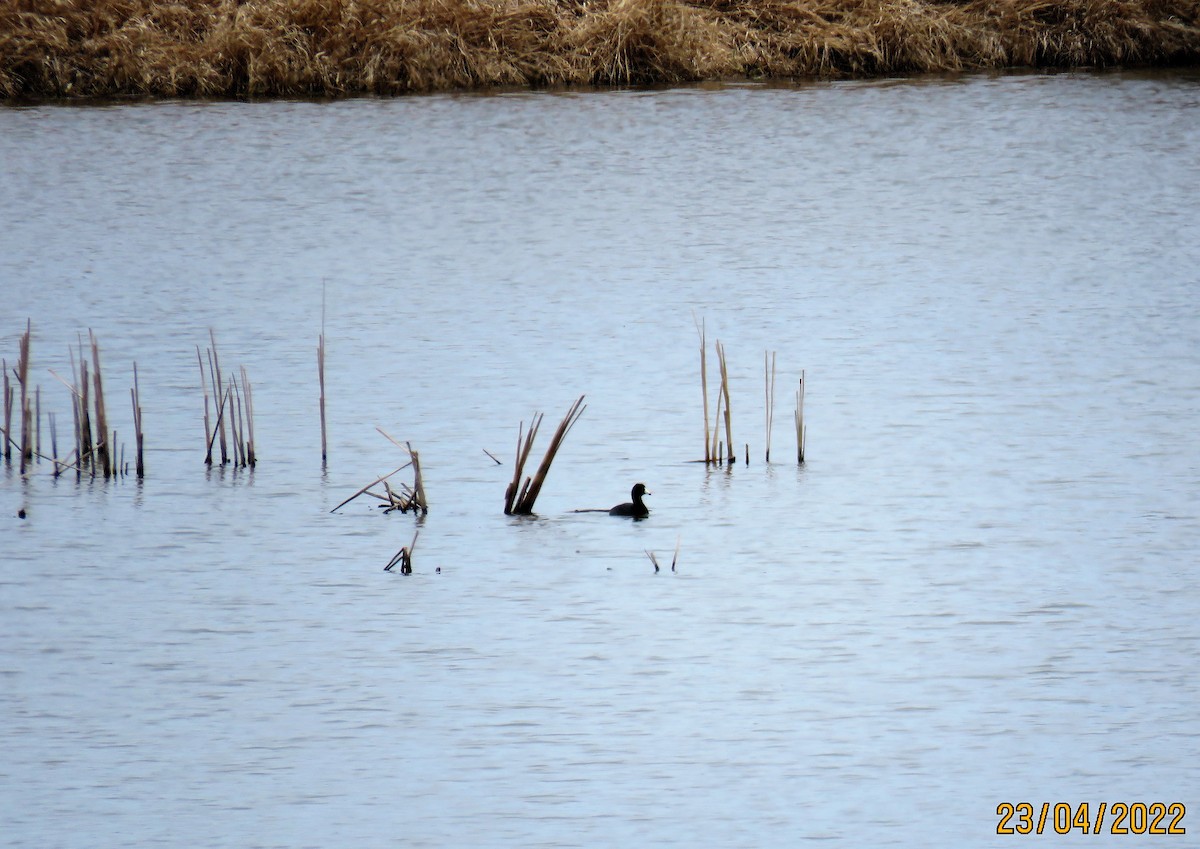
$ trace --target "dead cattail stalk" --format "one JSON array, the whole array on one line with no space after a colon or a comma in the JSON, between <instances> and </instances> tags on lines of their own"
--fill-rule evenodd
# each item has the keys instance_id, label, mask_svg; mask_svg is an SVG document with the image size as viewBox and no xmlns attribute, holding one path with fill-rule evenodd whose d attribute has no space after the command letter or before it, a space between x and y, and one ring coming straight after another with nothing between
<instances>
[{"instance_id":1,"label":"dead cattail stalk","mask_svg":"<svg viewBox=\"0 0 1200 849\"><path fill-rule=\"evenodd\" d=\"M54 476L57 477L60 473L58 458L56 424L55 412L48 412L48 424L51 442L52 461L54 465Z\"/></svg>"},{"instance_id":2,"label":"dead cattail stalk","mask_svg":"<svg viewBox=\"0 0 1200 849\"><path fill-rule=\"evenodd\" d=\"M255 438L254 434L253 411L252 388L245 368L243 365L240 369L243 393L245 397L245 407L246 443L243 450L243 459L245 464L252 468L256 466Z\"/></svg>"},{"instance_id":3,"label":"dead cattail stalk","mask_svg":"<svg viewBox=\"0 0 1200 849\"><path fill-rule=\"evenodd\" d=\"M704 460L706 464L712 462L712 453L710 449L709 432L709 401L707 391L706 344L705 328L703 319L697 321L693 313L700 339L700 366L704 416Z\"/></svg>"},{"instance_id":4,"label":"dead cattail stalk","mask_svg":"<svg viewBox=\"0 0 1200 849\"><path fill-rule=\"evenodd\" d=\"M799 465L805 462L805 455L806 430L804 422L804 409L805 375L803 369L799 386L796 393L796 407L794 416L797 442L797 456Z\"/></svg>"},{"instance_id":5,"label":"dead cattail stalk","mask_svg":"<svg viewBox=\"0 0 1200 849\"><path fill-rule=\"evenodd\" d=\"M32 422L29 407L28 378L30 350L31 344L31 320L27 320L27 328L20 341L16 375L20 390L21 439L20 450L20 470L22 474L26 471L27 465L32 459L33 450L31 432Z\"/></svg>"},{"instance_id":6,"label":"dead cattail stalk","mask_svg":"<svg viewBox=\"0 0 1200 849\"><path fill-rule=\"evenodd\" d=\"M3 453L6 460L11 460L11 447L13 392L9 382L7 360L1 360L0 365L3 370L4 429L4 437Z\"/></svg>"},{"instance_id":7,"label":"dead cattail stalk","mask_svg":"<svg viewBox=\"0 0 1200 849\"><path fill-rule=\"evenodd\" d=\"M326 464L327 458L326 398L325 389L325 339L323 331L319 338L317 351L319 386L320 390L319 405L321 432L321 448L322 466Z\"/></svg>"},{"instance_id":8,"label":"dead cattail stalk","mask_svg":"<svg viewBox=\"0 0 1200 849\"><path fill-rule=\"evenodd\" d=\"M222 427L226 407L231 405L229 397L231 394L231 389L225 389L225 395L217 405L217 418L207 446L207 456L211 457L214 444L218 436L218 432Z\"/></svg>"},{"instance_id":9,"label":"dead cattail stalk","mask_svg":"<svg viewBox=\"0 0 1200 849\"><path fill-rule=\"evenodd\" d=\"M510 508L507 504L505 512L518 515L532 515L534 504L539 494L550 467L565 437L586 408L583 402L585 396L580 396L572 405L562 420L554 435L539 467L532 479L528 481L515 505ZM521 460L521 467L528 454L528 447L533 444L530 438ZM521 474L518 467L514 480L514 484ZM531 436L536 429L531 427ZM510 484L510 491L516 487Z\"/></svg>"},{"instance_id":10,"label":"dead cattail stalk","mask_svg":"<svg viewBox=\"0 0 1200 849\"><path fill-rule=\"evenodd\" d=\"M716 343L721 377L721 390L724 400L724 417L726 440L729 450L729 461L731 465L736 461L735 454L735 448L731 433L731 409L727 365L724 348L719 339Z\"/></svg>"},{"instance_id":11,"label":"dead cattail stalk","mask_svg":"<svg viewBox=\"0 0 1200 849\"><path fill-rule=\"evenodd\" d=\"M206 454L205 461L206 465L211 465L212 461L211 453L212 437L212 430L210 424L210 401L208 387L208 383L205 372L204 362L198 344L196 350L204 398L204 421Z\"/></svg>"},{"instance_id":12,"label":"dead cattail stalk","mask_svg":"<svg viewBox=\"0 0 1200 849\"><path fill-rule=\"evenodd\" d=\"M719 389L716 395L717 401L715 413L715 418L716 422L713 427L711 438L711 447L709 451L710 462L714 464L721 462L720 452L719 427L724 401L722 393Z\"/></svg>"},{"instance_id":13,"label":"dead cattail stalk","mask_svg":"<svg viewBox=\"0 0 1200 849\"><path fill-rule=\"evenodd\" d=\"M775 352L764 352L764 371L766 406L766 438L765 461L770 463L771 438L773 422L775 391L776 361Z\"/></svg>"}]
</instances>

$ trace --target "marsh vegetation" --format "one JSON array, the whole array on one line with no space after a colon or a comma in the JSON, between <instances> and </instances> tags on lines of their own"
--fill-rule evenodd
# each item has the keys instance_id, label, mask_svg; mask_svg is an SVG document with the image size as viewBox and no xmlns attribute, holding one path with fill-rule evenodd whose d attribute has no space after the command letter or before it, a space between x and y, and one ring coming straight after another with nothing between
<instances>
[{"instance_id":1,"label":"marsh vegetation","mask_svg":"<svg viewBox=\"0 0 1200 849\"><path fill-rule=\"evenodd\" d=\"M269 0L36 0L0 0L0 97L119 96L190 97L328 96L401 93L462 88L640 84L740 78L798 79L1033 67L1093 67L1184 64L1200 60L1200 8L1194 0L973 0L969 2L928 2L924 0Z\"/></svg>"}]
</instances>

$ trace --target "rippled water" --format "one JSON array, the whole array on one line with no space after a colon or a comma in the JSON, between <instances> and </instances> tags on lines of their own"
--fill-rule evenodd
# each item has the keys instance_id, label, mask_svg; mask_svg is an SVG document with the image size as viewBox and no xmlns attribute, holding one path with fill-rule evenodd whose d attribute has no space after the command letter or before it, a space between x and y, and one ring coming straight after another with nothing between
<instances>
[{"instance_id":1,"label":"rippled water","mask_svg":"<svg viewBox=\"0 0 1200 849\"><path fill-rule=\"evenodd\" d=\"M130 433L127 392L137 360L149 446L147 480L107 483L0 472L0 726L0 845L16 847L587 846L983 846L1025 841L1181 847L1187 837L996 837L999 803L1159 801L1198 805L1200 454L1194 428L1200 409L1200 77L1179 73L986 77L814 85L300 102L7 107L0 114L0 353L12 364L27 317L44 408L67 420L67 346L90 327L98 334L117 429ZM226 368L244 363L255 386L258 470L205 472L196 352L215 328ZM542 439L580 393L589 406L556 460L531 521L501 515L518 423L545 411ZM431 504L407 578L381 569L414 532L414 519L340 501L402 460L376 426L420 449ZM751 464L705 469L696 316L729 353L734 439ZM323 302L329 343L330 465L320 468L315 356ZM570 511L621 502L637 479L652 489L650 520L636 523ZM772 464L765 465L763 351L779 352ZM790 413L801 368L807 376L808 459L797 467ZM667 563L679 544L679 572L654 574L646 549Z\"/></svg>"}]
</instances>

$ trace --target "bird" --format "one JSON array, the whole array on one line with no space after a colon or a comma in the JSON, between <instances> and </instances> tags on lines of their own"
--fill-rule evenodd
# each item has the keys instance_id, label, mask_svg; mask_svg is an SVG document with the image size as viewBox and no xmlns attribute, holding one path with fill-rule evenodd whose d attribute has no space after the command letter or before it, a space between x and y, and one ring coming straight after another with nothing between
<instances>
[{"instance_id":1,"label":"bird","mask_svg":"<svg viewBox=\"0 0 1200 849\"><path fill-rule=\"evenodd\" d=\"M646 518L649 514L649 510L643 502L643 496L650 494L643 483L637 483L632 487L631 494L632 501L616 505L609 510L609 515L636 518L634 519Z\"/></svg>"}]
</instances>

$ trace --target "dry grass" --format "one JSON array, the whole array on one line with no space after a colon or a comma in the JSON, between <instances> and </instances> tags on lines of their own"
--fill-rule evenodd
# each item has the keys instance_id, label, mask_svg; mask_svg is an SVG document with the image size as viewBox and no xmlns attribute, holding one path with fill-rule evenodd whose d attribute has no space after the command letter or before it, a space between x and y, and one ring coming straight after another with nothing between
<instances>
[{"instance_id":1,"label":"dry grass","mask_svg":"<svg viewBox=\"0 0 1200 849\"><path fill-rule=\"evenodd\" d=\"M1002 68L1185 64L1200 61L1200 0L780 0L246 0L0 0L0 97L136 95L162 97L386 94L490 86L616 85L728 78L815 78Z\"/></svg>"}]
</instances>

